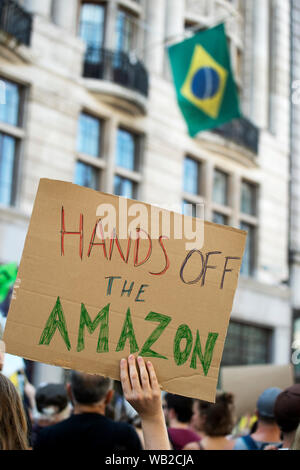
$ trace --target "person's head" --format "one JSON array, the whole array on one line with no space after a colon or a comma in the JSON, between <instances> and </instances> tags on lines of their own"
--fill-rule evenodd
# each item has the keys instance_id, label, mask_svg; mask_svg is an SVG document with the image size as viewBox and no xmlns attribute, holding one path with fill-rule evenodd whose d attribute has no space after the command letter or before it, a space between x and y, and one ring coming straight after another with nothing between
<instances>
[{"instance_id":1,"label":"person's head","mask_svg":"<svg viewBox=\"0 0 300 470\"><path fill-rule=\"evenodd\" d=\"M282 391L281 389L276 387L265 389L259 397L257 403L257 413L258 421L265 424L274 425L276 424L274 413L274 406L277 398Z\"/></svg>"},{"instance_id":2,"label":"person's head","mask_svg":"<svg viewBox=\"0 0 300 470\"><path fill-rule=\"evenodd\" d=\"M38 419L46 422L50 424L56 423L65 419L70 415L71 410L69 404L68 396L66 388L63 384L55 384L50 383L39 387L36 391L36 406L39 413Z\"/></svg>"},{"instance_id":3,"label":"person's head","mask_svg":"<svg viewBox=\"0 0 300 470\"><path fill-rule=\"evenodd\" d=\"M27 423L21 399L16 389L9 379L0 373L0 450L24 450L28 449L27 430Z\"/></svg>"},{"instance_id":4,"label":"person's head","mask_svg":"<svg viewBox=\"0 0 300 470\"><path fill-rule=\"evenodd\" d=\"M93 408L100 406L104 410L111 400L113 395L113 389L112 391L113 381L109 378L98 375L92 375L77 371L71 371L69 392L75 405Z\"/></svg>"},{"instance_id":5,"label":"person's head","mask_svg":"<svg viewBox=\"0 0 300 470\"><path fill-rule=\"evenodd\" d=\"M274 413L275 419L279 427L284 434L290 434L295 433L300 421L300 384L295 384L281 392L278 396L275 403L274 409Z\"/></svg>"},{"instance_id":6,"label":"person's head","mask_svg":"<svg viewBox=\"0 0 300 470\"><path fill-rule=\"evenodd\" d=\"M169 423L173 420L176 420L181 423L188 424L192 417L193 412L192 408L193 404L193 399L169 393L165 393L164 399L166 404L166 416Z\"/></svg>"},{"instance_id":7,"label":"person's head","mask_svg":"<svg viewBox=\"0 0 300 470\"><path fill-rule=\"evenodd\" d=\"M198 400L195 402L194 409L193 424L198 430L211 437L218 437L225 436L231 433L233 428L233 395L225 392L218 392L216 396L216 403L211 403L204 401Z\"/></svg>"}]
</instances>

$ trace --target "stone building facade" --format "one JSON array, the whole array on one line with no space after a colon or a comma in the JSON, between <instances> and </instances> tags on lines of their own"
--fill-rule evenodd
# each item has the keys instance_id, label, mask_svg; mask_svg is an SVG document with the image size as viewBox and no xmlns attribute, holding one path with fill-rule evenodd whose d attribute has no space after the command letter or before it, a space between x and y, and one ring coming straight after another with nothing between
<instances>
[{"instance_id":1,"label":"stone building facade","mask_svg":"<svg viewBox=\"0 0 300 470\"><path fill-rule=\"evenodd\" d=\"M0 71L1 91L6 90L6 99L0 107L0 263L19 261L39 179L45 177L84 184L103 191L136 198L153 204L182 208L184 202L195 204L204 201L206 219L248 230L248 242L224 355L224 364L289 363L291 355L291 292L288 284L289 272L288 248L289 244L290 69L291 3L276 0L109 0L104 1L54 0L0 0ZM189 137L176 102L165 45L183 39L199 29L208 27L225 21L232 62L244 117L212 132L203 132L193 139ZM54 374L53 369L46 367L36 370L36 382Z\"/></svg>"}]
</instances>

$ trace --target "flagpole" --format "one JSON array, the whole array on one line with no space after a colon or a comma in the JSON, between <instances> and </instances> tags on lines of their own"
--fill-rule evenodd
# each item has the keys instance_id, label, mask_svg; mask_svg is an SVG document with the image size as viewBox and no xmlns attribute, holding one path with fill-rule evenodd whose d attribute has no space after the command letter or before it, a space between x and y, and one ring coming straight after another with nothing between
<instances>
[{"instance_id":1,"label":"flagpole","mask_svg":"<svg viewBox=\"0 0 300 470\"><path fill-rule=\"evenodd\" d=\"M227 15L213 21L202 26L196 25L189 28L176 35L167 37L162 41L154 42L145 46L142 48L137 47L137 48L130 52L130 56L132 60L136 60L139 55L143 55L148 49L152 49L159 46L168 46L172 44L175 44L185 37L188 33L192 33L196 32L217 26L220 24L224 23L228 20L234 17L240 16L239 12L233 11Z\"/></svg>"}]
</instances>

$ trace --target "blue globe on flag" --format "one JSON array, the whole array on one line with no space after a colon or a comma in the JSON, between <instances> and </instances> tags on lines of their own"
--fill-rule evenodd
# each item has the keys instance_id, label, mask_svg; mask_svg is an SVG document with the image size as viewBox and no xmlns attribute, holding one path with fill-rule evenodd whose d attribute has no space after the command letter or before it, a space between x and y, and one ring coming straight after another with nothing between
<instances>
[{"instance_id":1,"label":"blue globe on flag","mask_svg":"<svg viewBox=\"0 0 300 470\"><path fill-rule=\"evenodd\" d=\"M202 67L196 71L192 79L191 84L191 90L194 96L199 99L206 99L211 98L216 95L219 89L220 85L220 78L218 72L214 68L210 67Z\"/></svg>"}]
</instances>

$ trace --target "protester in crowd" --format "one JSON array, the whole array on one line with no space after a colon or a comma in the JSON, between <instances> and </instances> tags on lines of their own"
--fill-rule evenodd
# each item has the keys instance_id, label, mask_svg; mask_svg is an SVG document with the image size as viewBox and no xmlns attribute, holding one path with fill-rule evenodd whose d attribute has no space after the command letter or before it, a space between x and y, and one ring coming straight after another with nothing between
<instances>
[{"instance_id":1,"label":"protester in crowd","mask_svg":"<svg viewBox=\"0 0 300 470\"><path fill-rule=\"evenodd\" d=\"M193 413L193 399L168 393L163 397L166 404L166 420L168 424L168 433L171 444L174 450L182 450L187 443L195 442L199 442L199 435L191 429L191 420Z\"/></svg>"},{"instance_id":2,"label":"protester in crowd","mask_svg":"<svg viewBox=\"0 0 300 470\"><path fill-rule=\"evenodd\" d=\"M295 441L297 428L300 422L300 384L296 384L289 387L280 393L277 398L275 404L274 409L274 413L275 419L282 433L283 437L282 449L290 449Z\"/></svg>"},{"instance_id":3,"label":"protester in crowd","mask_svg":"<svg viewBox=\"0 0 300 470\"><path fill-rule=\"evenodd\" d=\"M22 403L19 395L16 389L9 379L0 373L0 450L25 450L29 449L27 434L27 422Z\"/></svg>"},{"instance_id":4,"label":"protester in crowd","mask_svg":"<svg viewBox=\"0 0 300 470\"><path fill-rule=\"evenodd\" d=\"M277 398L282 390L276 387L265 389L265 391L259 396L257 403L257 425L254 433L238 438L235 443L234 450L262 450L266 447L271 445L272 446L277 447L281 446L280 434L280 430L275 420L274 413L274 406Z\"/></svg>"},{"instance_id":5,"label":"protester in crowd","mask_svg":"<svg viewBox=\"0 0 300 470\"><path fill-rule=\"evenodd\" d=\"M203 433L203 437L200 442L187 444L183 450L232 450L235 443L229 436L233 428L233 395L222 392L218 392L216 398L216 403L210 403L203 401L197 401L198 409L198 423L197 427L199 432ZM194 424L196 420L196 416L194 416Z\"/></svg>"},{"instance_id":6,"label":"protester in crowd","mask_svg":"<svg viewBox=\"0 0 300 470\"><path fill-rule=\"evenodd\" d=\"M74 407L74 412L72 416L61 422L45 428L39 432L34 449L44 451L73 451L81 448L90 450L107 452L119 450L136 451L141 450L141 443L133 427L126 423L114 422L105 416L106 406L110 403L113 394L112 385L112 380L101 376L72 371L68 391ZM166 430L164 435L164 422L161 404L160 391L153 366L149 363L145 364L142 358L138 358L138 370L137 370L135 357L131 355L128 361L122 360L120 366L120 373L124 396L140 415L145 439L145 445L146 449L169 448Z\"/></svg>"},{"instance_id":7,"label":"protester in crowd","mask_svg":"<svg viewBox=\"0 0 300 470\"><path fill-rule=\"evenodd\" d=\"M36 409L34 415L34 424L32 434L32 439L33 445L36 441L39 433L44 427L52 425L67 419L70 415L72 409L70 405L67 391L65 386L62 384L49 383L51 384L46 384L39 387L36 392Z\"/></svg>"}]
</instances>

